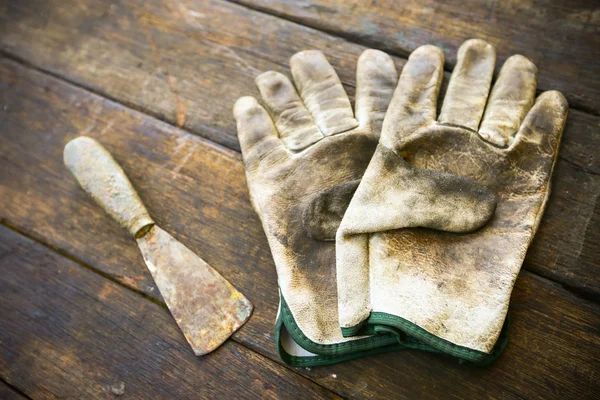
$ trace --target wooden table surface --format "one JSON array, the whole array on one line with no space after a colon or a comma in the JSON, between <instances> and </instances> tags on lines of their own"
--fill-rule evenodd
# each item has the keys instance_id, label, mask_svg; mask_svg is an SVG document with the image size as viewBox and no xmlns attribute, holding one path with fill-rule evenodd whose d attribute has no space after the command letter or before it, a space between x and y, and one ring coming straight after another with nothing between
<instances>
[{"instance_id":1,"label":"wooden table surface","mask_svg":"<svg viewBox=\"0 0 600 400\"><path fill-rule=\"evenodd\" d=\"M598 198L600 191L600 70L600 6L594 0L555 1L545 0L477 1L390 0L382 1L196 0L0 0L0 398L259 398L550 398L571 399L600 398L600 246ZM357 56L368 46L390 52L401 70L408 54L421 44L432 43L445 49L447 76L454 66L456 48L471 36L487 40L497 47L499 64L513 53L522 53L539 65L539 90L559 89L572 106L553 178L553 191L539 230L517 281L511 304L511 342L499 361L485 370L468 367L446 357L408 351L365 358L328 367L297 370L283 365L276 353L272 335L278 299L274 265L259 220L250 206L231 108L238 96L258 94L253 82L260 71L275 70L289 74L288 58L300 49L322 49L337 70L349 94L353 97ZM124 167L156 221L218 270L253 301L255 311L250 321L216 352L200 359L193 355L153 283L133 240L79 188L62 163L63 145L80 134L99 139Z\"/></svg>"}]
</instances>

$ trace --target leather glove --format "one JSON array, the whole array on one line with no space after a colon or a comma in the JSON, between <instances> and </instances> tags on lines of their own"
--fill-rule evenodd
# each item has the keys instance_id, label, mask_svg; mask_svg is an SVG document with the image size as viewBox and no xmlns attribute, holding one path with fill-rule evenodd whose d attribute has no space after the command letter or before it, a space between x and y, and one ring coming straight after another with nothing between
<instances>
[{"instance_id":1,"label":"leather glove","mask_svg":"<svg viewBox=\"0 0 600 400\"><path fill-rule=\"evenodd\" d=\"M381 351L399 348L396 339L390 334L348 339L342 336L338 321L338 303L336 289L335 243L317 240L320 228L335 232L347 204L328 203L330 212L337 213L337 223L332 227L325 226L319 209L308 209L314 197L332 187L351 194L369 162L378 142L382 122L397 82L397 74L394 63L388 55L380 51L368 50L359 57L357 69L356 103L354 111L337 75L322 53L317 51L304 51L292 56L290 63L295 85L284 75L271 71L257 77L256 82L264 103L264 108L252 97L242 97L233 106L252 204L260 217L276 265L280 295L280 307L276 337L280 354L285 361L296 366L322 365Z\"/></svg>"},{"instance_id":2,"label":"leather glove","mask_svg":"<svg viewBox=\"0 0 600 400\"><path fill-rule=\"evenodd\" d=\"M497 357L505 340L497 342L507 313L511 292L528 248L539 224L550 190L550 180L568 110L566 99L557 91L544 92L535 100L537 68L521 55L511 56L503 66L490 93L496 50L482 40L469 40L461 46L440 113L436 119L436 105L443 75L444 55L438 47L424 45L413 52L403 70L383 125L380 142L337 232L337 276L340 324L345 337L359 334L366 327L398 332L399 337L408 335L444 352L475 363L486 363ZM333 216L324 226L337 224Z\"/></svg>"}]
</instances>

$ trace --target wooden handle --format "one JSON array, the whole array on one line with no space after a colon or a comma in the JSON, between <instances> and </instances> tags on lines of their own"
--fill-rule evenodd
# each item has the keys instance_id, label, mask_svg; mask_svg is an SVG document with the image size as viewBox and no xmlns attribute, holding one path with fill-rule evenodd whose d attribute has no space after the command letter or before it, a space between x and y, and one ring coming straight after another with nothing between
<instances>
[{"instance_id":1,"label":"wooden handle","mask_svg":"<svg viewBox=\"0 0 600 400\"><path fill-rule=\"evenodd\" d=\"M80 184L108 214L116 220L136 238L143 236L154 223L133 187L122 169L104 147L94 139L82 136L72 140L64 147L64 162Z\"/></svg>"}]
</instances>

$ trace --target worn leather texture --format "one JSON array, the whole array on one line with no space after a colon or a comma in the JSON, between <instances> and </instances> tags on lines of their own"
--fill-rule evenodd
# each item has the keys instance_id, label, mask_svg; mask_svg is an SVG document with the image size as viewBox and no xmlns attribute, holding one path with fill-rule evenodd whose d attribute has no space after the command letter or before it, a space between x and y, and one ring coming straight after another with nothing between
<instances>
[{"instance_id":1,"label":"worn leather texture","mask_svg":"<svg viewBox=\"0 0 600 400\"><path fill-rule=\"evenodd\" d=\"M357 68L356 102L354 111L337 75L322 53L317 51L303 51L293 56L290 62L294 83L281 73L271 71L262 74L255 80L262 97L263 106L253 97L241 97L233 107L246 171L247 182L253 206L260 217L276 265L280 290L297 325L308 339L319 345L333 345L352 340L342 337L338 321L338 303L336 289L335 243L317 240L310 236L303 223L303 216L314 197L333 187L360 179L376 148L383 119L397 83L398 76L392 59L385 53L368 49L359 58Z\"/></svg>"},{"instance_id":2,"label":"worn leather texture","mask_svg":"<svg viewBox=\"0 0 600 400\"><path fill-rule=\"evenodd\" d=\"M336 237L340 326L345 328L354 327L367 320L371 312L386 313L409 321L429 333L459 346L487 353L493 349L505 319L512 289L540 219L550 191L550 180L568 110L567 102L558 91L545 92L535 99L537 68L521 55L512 56L504 64L491 91L495 60L495 48L482 40L469 40L461 46L440 113L436 115L437 100L443 77L444 52L433 46L423 46L413 52L404 68L384 122L379 146L345 213ZM449 184L442 184L441 174L454 175ZM428 170L430 175L413 171ZM326 223L335 226L335 220Z\"/></svg>"}]
</instances>

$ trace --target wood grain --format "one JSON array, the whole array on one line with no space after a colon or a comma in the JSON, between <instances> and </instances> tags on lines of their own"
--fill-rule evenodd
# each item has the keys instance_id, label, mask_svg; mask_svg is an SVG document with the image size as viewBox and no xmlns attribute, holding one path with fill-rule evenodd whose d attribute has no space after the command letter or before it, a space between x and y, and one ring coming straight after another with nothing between
<instances>
[{"instance_id":1,"label":"wood grain","mask_svg":"<svg viewBox=\"0 0 600 400\"><path fill-rule=\"evenodd\" d=\"M340 38L219 0L189 1L134 0L107 3L88 0L63 0L57 1L23 0L18 2L1 3L6 12L0 14L0 46L7 52L45 70L123 103L234 149L239 149L231 109L239 95L257 94L253 81L260 72L272 69L288 73L287 59L300 49L314 48L323 50L339 73L348 91L353 92L356 59L365 48ZM600 299L600 279L594 270L595 262L581 262L600 259L600 239L590 223L598 213L596 202L600 189L597 149L600 145L599 118L572 109L564 136L555 181L555 189L540 232L529 254L526 268L561 283L590 298ZM95 130L92 122L80 128L84 134ZM402 67L404 59L396 58L398 69Z\"/></svg>"},{"instance_id":2,"label":"wood grain","mask_svg":"<svg viewBox=\"0 0 600 400\"><path fill-rule=\"evenodd\" d=\"M131 398L205 398L297 398L300 393L310 398L339 398L333 394L289 370L232 341L227 342L215 352L203 357L195 357L167 310L38 244L0 225L0 311L3 321L0 327L0 369L3 379L20 388L31 398L94 398L124 396Z\"/></svg>"},{"instance_id":3,"label":"wood grain","mask_svg":"<svg viewBox=\"0 0 600 400\"><path fill-rule=\"evenodd\" d=\"M97 138L124 168L156 222L210 263L248 297L256 307L253 317L234 337L234 341L277 361L272 334L277 305L275 270L262 229L249 203L239 154L140 113L4 59L0 66L3 110L0 137L0 221L40 241L96 271L156 301L161 301L132 239L85 194L62 164L62 150L65 143L83 133ZM513 322L512 341L503 357L489 369L474 369L444 357L408 352L380 355L329 367L297 372L344 397L359 398L482 398L587 398L599 394L597 360L599 356L600 307L571 294L558 285L524 271L517 282L511 308ZM176 335L178 329L166 315L159 325L186 351L184 339ZM127 315L143 306L113 305L115 315ZM23 290L45 290L43 285L22 280ZM564 178L557 170L556 185L568 185L569 175ZM82 338L98 327L93 325L81 325ZM105 339L89 345L94 349L112 343ZM47 289L46 296L61 295L60 288ZM79 314L77 303L71 303L63 308ZM153 350L146 348L137 357L153 357ZM19 387L36 388L33 380L21 382ZM0 345L1 352L11 352L4 340ZM17 298L12 297L2 304L12 304ZM22 334L36 330L25 326ZM95 362L95 357L87 357L84 362ZM21 334L16 327L11 336ZM104 307L101 301L95 307Z\"/></svg>"},{"instance_id":4,"label":"wood grain","mask_svg":"<svg viewBox=\"0 0 600 400\"><path fill-rule=\"evenodd\" d=\"M147 0L100 2L89 0L24 0L17 2L1 0L0 8L0 48L10 55L132 107L191 130L220 144L239 150L231 109L236 99L242 95L257 94L253 79L262 72L272 69L287 72L289 58L302 48L317 48L325 51L341 70L341 78L346 82L354 82L356 60L363 48L325 34L219 0L181 1Z\"/></svg>"},{"instance_id":5,"label":"wood grain","mask_svg":"<svg viewBox=\"0 0 600 400\"><path fill-rule=\"evenodd\" d=\"M597 76L597 61L600 56L600 5L594 0L580 0L565 2L546 0L473 1L453 0L448 1L426 0L381 0L375 1L353 0L320 0L308 2L301 2L290 0L232 0L238 3L343 37L362 44L405 56L421 45L432 44L441 47L445 52L448 69L452 69L456 62L456 51L463 41L470 38L485 39L497 48L499 65L512 54L519 53L531 59L540 68L539 85L541 90L560 90L565 94L571 106L595 113L600 113L600 82Z\"/></svg>"}]
</instances>

